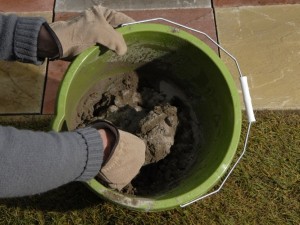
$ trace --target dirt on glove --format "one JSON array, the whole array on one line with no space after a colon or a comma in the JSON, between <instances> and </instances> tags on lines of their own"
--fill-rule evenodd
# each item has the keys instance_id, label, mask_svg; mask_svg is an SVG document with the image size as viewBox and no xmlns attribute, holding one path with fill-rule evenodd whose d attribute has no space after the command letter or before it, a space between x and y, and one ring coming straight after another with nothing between
<instances>
[{"instance_id":1,"label":"dirt on glove","mask_svg":"<svg viewBox=\"0 0 300 225\"><path fill-rule=\"evenodd\" d=\"M143 74L132 72L119 75L96 84L85 97L77 112L77 121L78 127L83 127L97 119L104 119L112 122L120 129L134 134L144 140L147 146L145 163L140 172L122 191L124 193L142 196L146 196L160 194L178 185L188 173L193 165L197 155L197 148L194 146L199 146L199 138L200 128L191 108L188 104L188 98L182 90L172 81L159 74L154 75L144 70Z\"/></svg>"}]
</instances>

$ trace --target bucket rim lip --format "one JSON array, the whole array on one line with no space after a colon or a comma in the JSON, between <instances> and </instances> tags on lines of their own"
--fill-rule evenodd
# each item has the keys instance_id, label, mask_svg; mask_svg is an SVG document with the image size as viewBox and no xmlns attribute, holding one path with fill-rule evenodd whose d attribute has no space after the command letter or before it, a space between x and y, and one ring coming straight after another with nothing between
<instances>
[{"instance_id":1,"label":"bucket rim lip","mask_svg":"<svg viewBox=\"0 0 300 225\"><path fill-rule=\"evenodd\" d=\"M200 39L185 31L181 30L178 32L174 32L174 27L169 26L162 24L144 23L142 24L134 24L118 28L117 31L124 35L136 32L157 32L164 33L182 38L199 48L212 60L222 73L225 80L232 97L234 106L234 113L233 117L238 121L234 124L229 148L236 149L233 153L226 153L221 163L216 170L209 176L215 181L211 181L208 188L209 190L217 184L220 180L212 177L223 177L225 173L231 164L236 152L241 132L241 121L242 115L241 111L240 98L236 89L236 87L231 74L223 62L215 52ZM86 58L95 51L99 51L99 47L94 46L87 49L78 56L76 58L69 66L66 72L58 93L56 113L52 127L54 130L59 131L65 116L65 105L67 99L66 90L70 87L72 80L72 76L69 74L75 74L78 70ZM160 211L175 208L200 196L194 192L199 192L199 186L179 196L175 199L156 199L151 204L141 208L131 205L130 206L114 200L113 202L131 209L141 211ZM103 196L103 191L110 190L94 179L92 179L85 183L102 198ZM137 196L132 196L133 199L141 198L146 200L150 199ZM209 191L202 191L202 196ZM100 190L97 185L98 183L100 186ZM238 101L234 101L234 99L238 99ZM221 170L223 172L217 171L217 170ZM105 199L112 200L104 197ZM94 187L96 184L97 188ZM206 179L205 184L208 179ZM112 190L110 191L117 192Z\"/></svg>"}]
</instances>

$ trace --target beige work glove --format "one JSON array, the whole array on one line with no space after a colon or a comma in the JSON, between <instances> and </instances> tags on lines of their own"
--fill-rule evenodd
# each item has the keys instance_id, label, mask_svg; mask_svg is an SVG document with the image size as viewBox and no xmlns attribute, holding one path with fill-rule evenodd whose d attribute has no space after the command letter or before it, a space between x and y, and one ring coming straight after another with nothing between
<instances>
[{"instance_id":1,"label":"beige work glove","mask_svg":"<svg viewBox=\"0 0 300 225\"><path fill-rule=\"evenodd\" d=\"M50 24L50 26L56 35L61 45L59 58L70 59L77 55L83 51L87 48L97 44L103 45L116 52L117 54L122 55L126 53L127 47L125 42L121 34L114 30L114 27L124 23L133 22L134 20L122 13L97 5L85 11L79 16L67 21L60 21Z\"/></svg>"},{"instance_id":2,"label":"beige work glove","mask_svg":"<svg viewBox=\"0 0 300 225\"><path fill-rule=\"evenodd\" d=\"M134 135L124 131L117 129L112 123L105 121L101 120L93 123L92 127L98 130L101 129L107 129L112 132L115 138L115 142L109 155L106 161L102 166L98 175L97 176L102 180L107 183L108 186L114 189L120 190L128 184L129 184L134 177L138 174L140 169L143 165L145 161L145 156L146 146L143 140Z\"/></svg>"}]
</instances>

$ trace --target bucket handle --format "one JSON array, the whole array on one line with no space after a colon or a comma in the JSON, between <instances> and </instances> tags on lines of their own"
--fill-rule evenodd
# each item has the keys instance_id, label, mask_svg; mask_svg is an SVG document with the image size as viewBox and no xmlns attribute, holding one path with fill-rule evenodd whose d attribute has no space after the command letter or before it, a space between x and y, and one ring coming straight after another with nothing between
<instances>
[{"instance_id":1,"label":"bucket handle","mask_svg":"<svg viewBox=\"0 0 300 225\"><path fill-rule=\"evenodd\" d=\"M153 18L151 19L142 20L129 23L125 23L120 26L122 27L130 25L143 23L156 21L161 20L186 29L203 35L207 38L220 49L225 53L234 61L238 71L240 78L241 87L248 121L248 126L246 136L244 141L244 145L242 153L229 171L218 188L216 190L204 195L200 196L195 199L184 204L181 204L180 207L185 207L191 204L208 197L219 192L223 187L227 180L231 174L243 157L246 151L252 123L256 121L253 109L251 97L248 84L247 77L242 74L239 64L236 58L230 53L220 45L212 38L208 34L204 32L178 23L164 18Z\"/></svg>"}]
</instances>

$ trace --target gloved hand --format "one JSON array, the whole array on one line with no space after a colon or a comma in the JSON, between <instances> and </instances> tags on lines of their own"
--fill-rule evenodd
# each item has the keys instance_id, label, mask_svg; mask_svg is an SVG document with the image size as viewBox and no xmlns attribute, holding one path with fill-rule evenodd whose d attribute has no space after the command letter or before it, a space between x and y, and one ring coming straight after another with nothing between
<instances>
[{"instance_id":1,"label":"gloved hand","mask_svg":"<svg viewBox=\"0 0 300 225\"><path fill-rule=\"evenodd\" d=\"M99 173L97 176L102 180L108 184L111 188L120 190L124 187L131 182L131 181L138 173L140 169L143 165L145 161L145 154L146 148L145 143L141 139L134 135L117 129L114 125L109 122L100 120L90 126L98 130L103 129L109 130L114 136L114 145L111 150L109 155L105 162L103 163Z\"/></svg>"},{"instance_id":2,"label":"gloved hand","mask_svg":"<svg viewBox=\"0 0 300 225\"><path fill-rule=\"evenodd\" d=\"M70 59L77 55L89 47L97 44L101 44L116 52L117 54L122 55L126 53L127 47L125 42L121 34L114 30L114 27L124 23L133 22L134 20L122 13L97 5L85 11L79 16L67 21L60 21L50 24L50 26L56 35L61 45L59 58L63 58Z\"/></svg>"}]
</instances>

